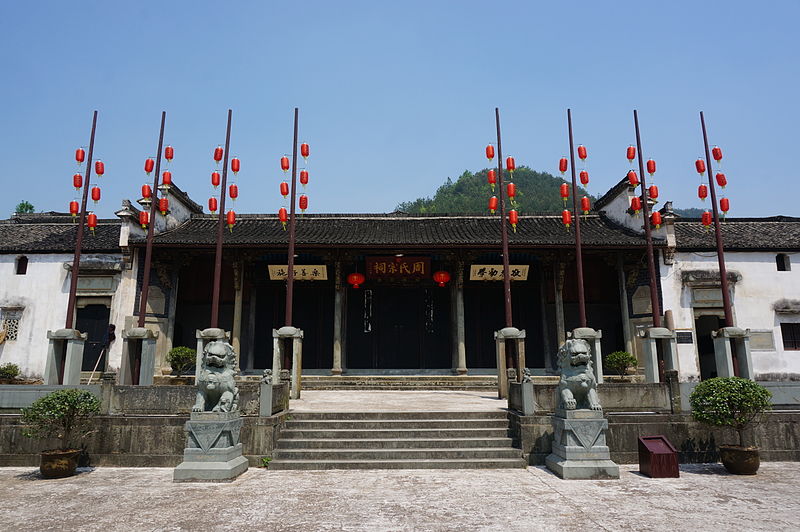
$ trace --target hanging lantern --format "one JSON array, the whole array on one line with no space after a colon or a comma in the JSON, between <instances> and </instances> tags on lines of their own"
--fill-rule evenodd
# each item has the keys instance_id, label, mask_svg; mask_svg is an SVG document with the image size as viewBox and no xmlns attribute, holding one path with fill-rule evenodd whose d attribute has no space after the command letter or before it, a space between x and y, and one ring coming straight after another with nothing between
<instances>
[{"instance_id":1,"label":"hanging lantern","mask_svg":"<svg viewBox=\"0 0 800 532\"><path fill-rule=\"evenodd\" d=\"M159 199L159 211L160 209L162 216L166 216L167 212L169 209L169 201L167 197L163 197Z\"/></svg>"},{"instance_id":2,"label":"hanging lantern","mask_svg":"<svg viewBox=\"0 0 800 532\"><path fill-rule=\"evenodd\" d=\"M149 176L151 172L152 172L154 168L155 162L152 158L147 158L144 164L144 169L147 175Z\"/></svg>"},{"instance_id":3,"label":"hanging lantern","mask_svg":"<svg viewBox=\"0 0 800 532\"><path fill-rule=\"evenodd\" d=\"M215 213L217 211L218 207L218 201L216 197L210 197L208 201L208 206L209 210L211 213Z\"/></svg>"},{"instance_id":4,"label":"hanging lantern","mask_svg":"<svg viewBox=\"0 0 800 532\"><path fill-rule=\"evenodd\" d=\"M657 229L659 229L662 223L662 217L660 212L656 211L651 213L651 224Z\"/></svg>"},{"instance_id":5,"label":"hanging lantern","mask_svg":"<svg viewBox=\"0 0 800 532\"><path fill-rule=\"evenodd\" d=\"M172 183L172 176L171 171L167 170L162 173L162 185L164 185L168 190Z\"/></svg>"},{"instance_id":6,"label":"hanging lantern","mask_svg":"<svg viewBox=\"0 0 800 532\"><path fill-rule=\"evenodd\" d=\"M79 205L77 201L74 200L70 202L69 207L69 211L73 218L74 219L77 215L80 209Z\"/></svg>"},{"instance_id":7,"label":"hanging lantern","mask_svg":"<svg viewBox=\"0 0 800 532\"><path fill-rule=\"evenodd\" d=\"M240 161L237 157L233 157L231 161L231 169L235 176L240 170Z\"/></svg>"},{"instance_id":8,"label":"hanging lantern","mask_svg":"<svg viewBox=\"0 0 800 532\"><path fill-rule=\"evenodd\" d=\"M82 174L78 173L77 173L73 175L73 187L77 190L81 189L83 185L82 182L83 178Z\"/></svg>"},{"instance_id":9,"label":"hanging lantern","mask_svg":"<svg viewBox=\"0 0 800 532\"><path fill-rule=\"evenodd\" d=\"M709 230L713 220L711 212L710 212L706 210L702 215L701 220L702 224L705 226L707 231Z\"/></svg>"},{"instance_id":10,"label":"hanging lantern","mask_svg":"<svg viewBox=\"0 0 800 532\"><path fill-rule=\"evenodd\" d=\"M229 187L229 195L231 199L235 201L238 197L239 193L237 184L231 184Z\"/></svg>"},{"instance_id":11,"label":"hanging lantern","mask_svg":"<svg viewBox=\"0 0 800 532\"><path fill-rule=\"evenodd\" d=\"M306 143L302 143L300 147L301 154L303 158L307 161L308 156L309 158L310 150L309 145Z\"/></svg>"},{"instance_id":12,"label":"hanging lantern","mask_svg":"<svg viewBox=\"0 0 800 532\"><path fill-rule=\"evenodd\" d=\"M165 159L169 162L171 162L174 157L174 149L171 145L167 145L164 151L164 155Z\"/></svg>"},{"instance_id":13,"label":"hanging lantern","mask_svg":"<svg viewBox=\"0 0 800 532\"><path fill-rule=\"evenodd\" d=\"M716 146L714 146L711 151L713 157L715 161L719 163L722 159L722 151L720 147Z\"/></svg>"},{"instance_id":14,"label":"hanging lantern","mask_svg":"<svg viewBox=\"0 0 800 532\"><path fill-rule=\"evenodd\" d=\"M149 224L149 216L148 212L144 211L140 211L139 214L139 222L142 228L143 229L147 228L148 222Z\"/></svg>"},{"instance_id":15,"label":"hanging lantern","mask_svg":"<svg viewBox=\"0 0 800 532\"><path fill-rule=\"evenodd\" d=\"M515 163L514 157L510 156L508 156L506 160L506 169L513 174L516 168Z\"/></svg>"},{"instance_id":16,"label":"hanging lantern","mask_svg":"<svg viewBox=\"0 0 800 532\"><path fill-rule=\"evenodd\" d=\"M97 216L93 213L89 213L87 217L87 224L89 228L93 235L98 224Z\"/></svg>"},{"instance_id":17,"label":"hanging lantern","mask_svg":"<svg viewBox=\"0 0 800 532\"><path fill-rule=\"evenodd\" d=\"M587 150L585 146L581 145L579 145L577 149L578 157L584 162L587 157Z\"/></svg>"},{"instance_id":18,"label":"hanging lantern","mask_svg":"<svg viewBox=\"0 0 800 532\"><path fill-rule=\"evenodd\" d=\"M216 171L213 171L211 175L211 180L212 186L213 186L215 190L220 184L221 180L220 173Z\"/></svg>"},{"instance_id":19,"label":"hanging lantern","mask_svg":"<svg viewBox=\"0 0 800 532\"><path fill-rule=\"evenodd\" d=\"M579 174L580 180L581 182L584 186L588 185L589 181L589 175L587 171L586 170L582 170Z\"/></svg>"},{"instance_id":20,"label":"hanging lantern","mask_svg":"<svg viewBox=\"0 0 800 532\"><path fill-rule=\"evenodd\" d=\"M635 187L639 185L639 181L637 173L633 170L629 170L628 174L627 172L627 177L629 181L629 185L632 187Z\"/></svg>"},{"instance_id":21,"label":"hanging lantern","mask_svg":"<svg viewBox=\"0 0 800 532\"><path fill-rule=\"evenodd\" d=\"M302 194L299 197L299 206L302 212L306 212L305 211L308 207L308 198L306 195Z\"/></svg>"},{"instance_id":22,"label":"hanging lantern","mask_svg":"<svg viewBox=\"0 0 800 532\"><path fill-rule=\"evenodd\" d=\"M516 210L513 209L508 211L508 218L509 222L512 226L513 231L516 232L516 227L519 221L518 214Z\"/></svg>"},{"instance_id":23,"label":"hanging lantern","mask_svg":"<svg viewBox=\"0 0 800 532\"><path fill-rule=\"evenodd\" d=\"M104 174L105 170L104 164L102 160L97 160L95 163L95 173L100 177Z\"/></svg>"},{"instance_id":24,"label":"hanging lantern","mask_svg":"<svg viewBox=\"0 0 800 532\"><path fill-rule=\"evenodd\" d=\"M357 272L349 274L347 278L347 282L355 289L359 289L361 284L363 284L365 280L365 276L362 274Z\"/></svg>"},{"instance_id":25,"label":"hanging lantern","mask_svg":"<svg viewBox=\"0 0 800 532\"><path fill-rule=\"evenodd\" d=\"M567 209L562 210L562 223L568 231L572 223L572 216L571 212Z\"/></svg>"},{"instance_id":26,"label":"hanging lantern","mask_svg":"<svg viewBox=\"0 0 800 532\"><path fill-rule=\"evenodd\" d=\"M568 168L568 161L566 157L562 157L559 161L559 172L563 175L565 174Z\"/></svg>"},{"instance_id":27,"label":"hanging lantern","mask_svg":"<svg viewBox=\"0 0 800 532\"><path fill-rule=\"evenodd\" d=\"M704 202L708 195L708 189L706 185L704 184L700 184L698 188L698 197Z\"/></svg>"},{"instance_id":28,"label":"hanging lantern","mask_svg":"<svg viewBox=\"0 0 800 532\"><path fill-rule=\"evenodd\" d=\"M562 183L560 186L560 195L564 202L565 207L569 196L569 185L566 183Z\"/></svg>"},{"instance_id":29,"label":"hanging lantern","mask_svg":"<svg viewBox=\"0 0 800 532\"><path fill-rule=\"evenodd\" d=\"M630 164L631 162L631 165L636 156L636 147L632 145L629 145L626 152L626 156Z\"/></svg>"},{"instance_id":30,"label":"hanging lantern","mask_svg":"<svg viewBox=\"0 0 800 532\"><path fill-rule=\"evenodd\" d=\"M728 197L724 197L720 199L720 209L723 213L724 217L730 209L730 203Z\"/></svg>"},{"instance_id":31,"label":"hanging lantern","mask_svg":"<svg viewBox=\"0 0 800 532\"><path fill-rule=\"evenodd\" d=\"M489 200L488 208L493 215L498 207L499 201L497 197L495 196L491 196Z\"/></svg>"},{"instance_id":32,"label":"hanging lantern","mask_svg":"<svg viewBox=\"0 0 800 532\"><path fill-rule=\"evenodd\" d=\"M508 184L507 182L507 194L513 205L515 202L516 188L514 183L513 182L509 182Z\"/></svg>"},{"instance_id":33,"label":"hanging lantern","mask_svg":"<svg viewBox=\"0 0 800 532\"><path fill-rule=\"evenodd\" d=\"M646 163L646 167L648 174L652 177L656 172L656 163L653 159L649 159Z\"/></svg>"},{"instance_id":34,"label":"hanging lantern","mask_svg":"<svg viewBox=\"0 0 800 532\"><path fill-rule=\"evenodd\" d=\"M100 201L101 197L101 190L98 186L94 186L91 190L91 197L95 204Z\"/></svg>"},{"instance_id":35,"label":"hanging lantern","mask_svg":"<svg viewBox=\"0 0 800 532\"><path fill-rule=\"evenodd\" d=\"M491 187L492 192L494 192L497 179L496 178L496 174L495 170L491 169L487 172L487 180Z\"/></svg>"},{"instance_id":36,"label":"hanging lantern","mask_svg":"<svg viewBox=\"0 0 800 532\"><path fill-rule=\"evenodd\" d=\"M658 187L655 185L651 185L648 189L648 193L649 197L653 199L657 199L659 194Z\"/></svg>"},{"instance_id":37,"label":"hanging lantern","mask_svg":"<svg viewBox=\"0 0 800 532\"><path fill-rule=\"evenodd\" d=\"M230 232L232 232L232 229L236 222L236 215L235 211L231 210L229 210L226 215L226 223L228 227Z\"/></svg>"},{"instance_id":38,"label":"hanging lantern","mask_svg":"<svg viewBox=\"0 0 800 532\"><path fill-rule=\"evenodd\" d=\"M705 173L706 169L705 161L703 159L699 158L698 158L695 163L696 170L701 176Z\"/></svg>"},{"instance_id":39,"label":"hanging lantern","mask_svg":"<svg viewBox=\"0 0 800 532\"><path fill-rule=\"evenodd\" d=\"M581 198L581 211L582 209L584 215L586 215L590 212L591 208L591 202L589 198L585 196Z\"/></svg>"},{"instance_id":40,"label":"hanging lantern","mask_svg":"<svg viewBox=\"0 0 800 532\"><path fill-rule=\"evenodd\" d=\"M494 144L490 144L486 146L486 151L485 149L487 159L491 162L495 156L495 149L493 145Z\"/></svg>"},{"instance_id":41,"label":"hanging lantern","mask_svg":"<svg viewBox=\"0 0 800 532\"><path fill-rule=\"evenodd\" d=\"M282 224L284 230L286 230L286 226L288 219L288 215L286 209L283 207L281 207L278 212L278 216L280 221Z\"/></svg>"},{"instance_id":42,"label":"hanging lantern","mask_svg":"<svg viewBox=\"0 0 800 532\"><path fill-rule=\"evenodd\" d=\"M451 277L449 272L440 270L440 271L435 272L433 276L433 280L437 283L439 287L444 287L450 281Z\"/></svg>"},{"instance_id":43,"label":"hanging lantern","mask_svg":"<svg viewBox=\"0 0 800 532\"><path fill-rule=\"evenodd\" d=\"M142 198L147 199L151 198L152 194L152 190L149 184L143 184L141 188Z\"/></svg>"},{"instance_id":44,"label":"hanging lantern","mask_svg":"<svg viewBox=\"0 0 800 532\"><path fill-rule=\"evenodd\" d=\"M287 182L281 182L280 185L280 191L281 195L285 198L288 196L289 192L289 186Z\"/></svg>"},{"instance_id":45,"label":"hanging lantern","mask_svg":"<svg viewBox=\"0 0 800 532\"><path fill-rule=\"evenodd\" d=\"M639 212L641 211L642 207L641 199L637 196L636 196L631 199L630 209L634 212L633 213L634 216L638 216Z\"/></svg>"},{"instance_id":46,"label":"hanging lantern","mask_svg":"<svg viewBox=\"0 0 800 532\"><path fill-rule=\"evenodd\" d=\"M213 157L216 163L219 164L223 157L223 150L222 146L218 145L214 150L213 155Z\"/></svg>"},{"instance_id":47,"label":"hanging lantern","mask_svg":"<svg viewBox=\"0 0 800 532\"><path fill-rule=\"evenodd\" d=\"M720 172L716 174L716 180L719 186L724 189L725 188L727 184L727 180L725 174Z\"/></svg>"},{"instance_id":48,"label":"hanging lantern","mask_svg":"<svg viewBox=\"0 0 800 532\"><path fill-rule=\"evenodd\" d=\"M79 147L75 152L75 159L78 165L80 166L85 160L85 151L84 149Z\"/></svg>"},{"instance_id":49,"label":"hanging lantern","mask_svg":"<svg viewBox=\"0 0 800 532\"><path fill-rule=\"evenodd\" d=\"M289 164L289 160L287 156L283 156L280 160L281 169L285 172L288 172L290 166Z\"/></svg>"},{"instance_id":50,"label":"hanging lantern","mask_svg":"<svg viewBox=\"0 0 800 532\"><path fill-rule=\"evenodd\" d=\"M299 179L304 188L308 183L309 178L309 174L307 170L301 170Z\"/></svg>"}]
</instances>

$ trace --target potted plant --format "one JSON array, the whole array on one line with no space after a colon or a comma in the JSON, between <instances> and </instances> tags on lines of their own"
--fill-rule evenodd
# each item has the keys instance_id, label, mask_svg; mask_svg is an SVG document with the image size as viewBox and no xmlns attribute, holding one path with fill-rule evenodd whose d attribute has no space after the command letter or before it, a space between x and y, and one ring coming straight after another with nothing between
<instances>
[{"instance_id":1,"label":"potted plant","mask_svg":"<svg viewBox=\"0 0 800 532\"><path fill-rule=\"evenodd\" d=\"M758 447L745 445L744 432L748 427L755 423L760 415L771 408L771 393L764 387L750 380L737 377L710 378L697 385L690 397L690 403L693 419L714 426L729 426L738 432L739 445L719 445L720 458L726 470L732 473L751 475L756 473L760 464Z\"/></svg>"},{"instance_id":2,"label":"potted plant","mask_svg":"<svg viewBox=\"0 0 800 532\"><path fill-rule=\"evenodd\" d=\"M184 373L195 366L196 362L196 350L185 346L179 346L171 349L167 355L167 361L170 365L178 378L176 379L177 383L182 383L183 379L180 378ZM185 384L193 384L193 380L186 380Z\"/></svg>"},{"instance_id":3,"label":"potted plant","mask_svg":"<svg viewBox=\"0 0 800 532\"><path fill-rule=\"evenodd\" d=\"M16 380L20 373L20 368L15 364L11 363L7 363L0 366L0 384L12 384L16 383Z\"/></svg>"},{"instance_id":4,"label":"potted plant","mask_svg":"<svg viewBox=\"0 0 800 532\"><path fill-rule=\"evenodd\" d=\"M637 366L637 360L635 356L626 351L616 351L606 355L605 367L617 372L621 378L626 375L628 368Z\"/></svg>"},{"instance_id":5,"label":"potted plant","mask_svg":"<svg viewBox=\"0 0 800 532\"><path fill-rule=\"evenodd\" d=\"M22 433L28 437L46 439L57 438L61 441L58 449L41 451L40 470L44 478L59 478L74 475L81 449L76 448L78 442L92 432L88 430L90 418L100 412L100 400L89 391L78 389L60 389L34 401L31 406L22 410L22 423L27 426Z\"/></svg>"}]
</instances>

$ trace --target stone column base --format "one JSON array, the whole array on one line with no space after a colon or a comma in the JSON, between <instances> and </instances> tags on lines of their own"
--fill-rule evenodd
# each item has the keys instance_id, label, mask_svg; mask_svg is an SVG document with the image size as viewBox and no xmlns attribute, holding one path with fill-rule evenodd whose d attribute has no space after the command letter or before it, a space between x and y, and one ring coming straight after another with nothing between
<instances>
[{"instance_id":1,"label":"stone column base","mask_svg":"<svg viewBox=\"0 0 800 532\"><path fill-rule=\"evenodd\" d=\"M601 411L585 410L562 410L558 409L552 419L554 430L554 437L551 454L545 459L546 466L562 479L588 480L619 479L619 467L610 458L610 453L606 443L606 435L608 424Z\"/></svg>"},{"instance_id":2,"label":"stone column base","mask_svg":"<svg viewBox=\"0 0 800 532\"><path fill-rule=\"evenodd\" d=\"M240 431L243 423L238 412L193 412L185 427L187 434L187 446L184 451L184 461L174 469L173 482L230 482L248 469L248 461L242 454L242 445L239 440Z\"/></svg>"}]
</instances>

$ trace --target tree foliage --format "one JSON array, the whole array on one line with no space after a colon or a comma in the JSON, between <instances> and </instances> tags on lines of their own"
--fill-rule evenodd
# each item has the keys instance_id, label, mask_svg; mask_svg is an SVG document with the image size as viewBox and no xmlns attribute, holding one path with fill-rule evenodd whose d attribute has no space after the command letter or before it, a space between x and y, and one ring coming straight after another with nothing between
<instances>
[{"instance_id":1,"label":"tree foliage","mask_svg":"<svg viewBox=\"0 0 800 532\"><path fill-rule=\"evenodd\" d=\"M87 390L73 389L60 389L34 401L31 406L22 410L22 423L28 426L22 431L25 436L33 438L59 438L61 442L61 450L68 450L89 433L86 429L92 416L100 412L100 400L93 394Z\"/></svg>"},{"instance_id":2,"label":"tree foliage","mask_svg":"<svg viewBox=\"0 0 800 532\"><path fill-rule=\"evenodd\" d=\"M771 408L771 392L762 386L747 379L736 377L720 377L706 380L697 385L690 396L690 404L693 418L700 422L716 426L730 426L738 432L740 446L744 446L743 432L761 414Z\"/></svg>"},{"instance_id":3,"label":"tree foliage","mask_svg":"<svg viewBox=\"0 0 800 532\"><path fill-rule=\"evenodd\" d=\"M401 202L396 209L408 213L440 213L465 214L486 213L488 201L492 193L487 181L488 168L474 173L466 171L455 181L449 178L438 189L432 198L422 197L412 201ZM565 208L558 189L565 181L546 172L538 172L523 166L515 170L513 181L516 185L517 197L516 209L521 213L551 213L560 212ZM579 198L588 193L579 187ZM500 195L496 185L494 195ZM509 175L504 172L504 183ZM571 196L569 205L571 209Z\"/></svg>"},{"instance_id":4,"label":"tree foliage","mask_svg":"<svg viewBox=\"0 0 800 532\"><path fill-rule=\"evenodd\" d=\"M34 212L34 206L29 201L24 200L16 205L15 209L15 213L29 214Z\"/></svg>"}]
</instances>

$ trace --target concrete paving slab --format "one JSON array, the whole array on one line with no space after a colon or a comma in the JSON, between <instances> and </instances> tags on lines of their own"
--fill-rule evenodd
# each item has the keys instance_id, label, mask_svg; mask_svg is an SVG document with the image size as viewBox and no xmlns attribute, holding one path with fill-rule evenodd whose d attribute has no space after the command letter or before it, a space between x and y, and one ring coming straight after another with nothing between
<instances>
[{"instance_id":1,"label":"concrete paving slab","mask_svg":"<svg viewBox=\"0 0 800 532\"><path fill-rule=\"evenodd\" d=\"M366 412L435 411L494 411L507 409L507 400L498 399L496 392L480 391L370 391L347 390L303 390L300 399L290 400L290 409L299 412Z\"/></svg>"},{"instance_id":2,"label":"concrete paving slab","mask_svg":"<svg viewBox=\"0 0 800 532\"><path fill-rule=\"evenodd\" d=\"M252 468L230 484L173 484L171 468L97 468L66 479L42 480L34 468L0 468L0 521L4 530L84 530L88 531L135 530L181 531L186 530L323 530L384 531L395 530L436 531L625 530L797 530L800 511L800 463L764 463L757 477L729 476L720 465L683 465L679 479L651 479L638 474L638 465L622 465L620 480L590 481L564 481L542 468L503 470L435 471L417 470L327 471L272 471Z\"/></svg>"}]
</instances>

